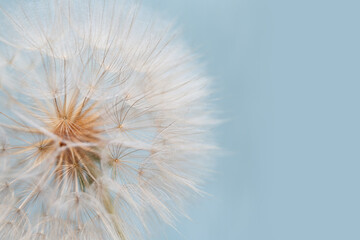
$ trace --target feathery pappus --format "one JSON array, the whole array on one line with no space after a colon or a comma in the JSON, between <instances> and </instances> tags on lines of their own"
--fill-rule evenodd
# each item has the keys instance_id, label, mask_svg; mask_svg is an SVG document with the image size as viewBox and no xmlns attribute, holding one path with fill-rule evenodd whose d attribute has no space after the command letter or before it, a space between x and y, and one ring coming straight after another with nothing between
<instances>
[{"instance_id":1,"label":"feathery pappus","mask_svg":"<svg viewBox=\"0 0 360 240\"><path fill-rule=\"evenodd\" d=\"M211 140L211 127L215 122L209 102L209 80L202 71L195 57L178 37L178 33L171 24L146 11L135 2L128 0L18 0L0 3L0 239L22 239L26 240L45 239L148 239L161 221L173 226L176 216L185 215L184 207L187 200L201 193L200 186L211 164L211 153L215 148Z\"/></svg>"}]
</instances>

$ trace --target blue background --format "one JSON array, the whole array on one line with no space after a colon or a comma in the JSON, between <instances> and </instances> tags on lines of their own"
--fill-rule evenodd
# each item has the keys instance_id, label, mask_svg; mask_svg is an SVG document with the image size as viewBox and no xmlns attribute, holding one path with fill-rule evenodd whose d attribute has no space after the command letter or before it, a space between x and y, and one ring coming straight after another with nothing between
<instances>
[{"instance_id":1,"label":"blue background","mask_svg":"<svg viewBox=\"0 0 360 240\"><path fill-rule=\"evenodd\" d=\"M207 64L208 73L215 78L217 91L214 97L219 98L218 107L221 112L221 117L229 120L216 129L217 139L224 151L223 155L218 157L217 172L205 189L212 195L194 203L190 210L192 221L180 218L177 226L180 233L171 229L167 233L167 239L208 240L279 240L360 239L360 109L360 13L360 2L347 0L338 1L326 0L183 0L179 1L159 0L143 0L144 4L177 19L189 44L200 53Z\"/></svg>"}]
</instances>

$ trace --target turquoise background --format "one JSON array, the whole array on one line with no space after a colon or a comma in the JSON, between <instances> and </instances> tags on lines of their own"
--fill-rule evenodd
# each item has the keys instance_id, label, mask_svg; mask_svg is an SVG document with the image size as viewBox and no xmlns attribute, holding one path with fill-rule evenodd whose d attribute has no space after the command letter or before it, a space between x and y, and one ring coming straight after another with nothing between
<instances>
[{"instance_id":1,"label":"turquoise background","mask_svg":"<svg viewBox=\"0 0 360 240\"><path fill-rule=\"evenodd\" d=\"M170 17L177 19L189 44L200 53L207 64L208 73L215 78L217 104L223 118L228 120L216 129L217 139L224 151L223 155L218 157L217 172L205 189L213 196L196 201L189 210L192 221L179 218L178 229L180 233L170 229L165 239L210 240L311 240L360 239L360 116L359 112L360 100L360 1L306 0L183 0L179 1L159 0L143 0L144 4L158 10Z\"/></svg>"}]
</instances>

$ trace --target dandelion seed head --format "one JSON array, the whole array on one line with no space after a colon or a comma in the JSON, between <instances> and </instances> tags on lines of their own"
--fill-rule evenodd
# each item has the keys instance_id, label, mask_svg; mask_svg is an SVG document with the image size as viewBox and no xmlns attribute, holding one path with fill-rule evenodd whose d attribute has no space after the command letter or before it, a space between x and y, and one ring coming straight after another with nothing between
<instances>
[{"instance_id":1,"label":"dandelion seed head","mask_svg":"<svg viewBox=\"0 0 360 240\"><path fill-rule=\"evenodd\" d=\"M208 102L209 90L209 80L203 73L195 57L182 41L171 23L159 18L131 0L17 0L0 6L0 239L145 239L152 235L161 221L174 227L174 221L178 215L185 215L185 201L201 193L200 187L210 166L211 154L214 149L211 139L210 128L216 121L212 118L211 108Z\"/></svg>"}]
</instances>

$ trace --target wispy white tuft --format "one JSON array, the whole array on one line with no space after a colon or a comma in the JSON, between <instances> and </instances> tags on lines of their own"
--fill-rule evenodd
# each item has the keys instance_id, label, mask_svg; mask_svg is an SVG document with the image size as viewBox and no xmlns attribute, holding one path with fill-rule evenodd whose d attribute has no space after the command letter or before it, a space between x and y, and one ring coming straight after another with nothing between
<instances>
[{"instance_id":1,"label":"wispy white tuft","mask_svg":"<svg viewBox=\"0 0 360 240\"><path fill-rule=\"evenodd\" d=\"M167 22L154 16L129 0L17 0L0 3L0 239L23 239L27 240L44 239L142 239L151 237L161 222L174 226L174 221L178 215L185 215L184 209L185 201L201 193L200 186L209 169L213 147L209 129L215 123L208 103L209 81L199 67L194 56L178 38L179 33Z\"/></svg>"}]
</instances>

